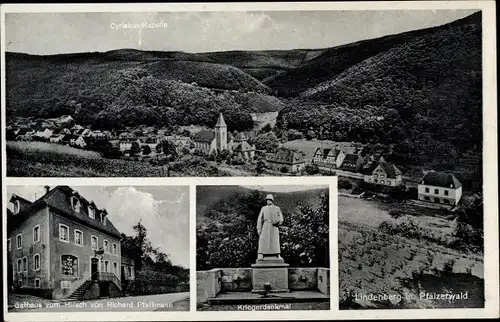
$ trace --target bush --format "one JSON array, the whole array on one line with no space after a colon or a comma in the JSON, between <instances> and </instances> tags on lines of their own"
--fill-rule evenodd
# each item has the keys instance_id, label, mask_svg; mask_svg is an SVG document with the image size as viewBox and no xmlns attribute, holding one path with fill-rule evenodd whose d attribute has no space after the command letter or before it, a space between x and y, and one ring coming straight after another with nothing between
<instances>
[{"instance_id":1,"label":"bush","mask_svg":"<svg viewBox=\"0 0 500 322\"><path fill-rule=\"evenodd\" d=\"M455 263L455 259L448 259L444 264L442 272L446 274L450 274L453 273L453 268Z\"/></svg>"},{"instance_id":2,"label":"bush","mask_svg":"<svg viewBox=\"0 0 500 322\"><path fill-rule=\"evenodd\" d=\"M400 211L396 210L391 210L390 209L389 214L392 218L397 219L404 216L405 214Z\"/></svg>"},{"instance_id":3,"label":"bush","mask_svg":"<svg viewBox=\"0 0 500 322\"><path fill-rule=\"evenodd\" d=\"M319 172L319 166L316 164L308 164L304 167L304 171L309 175L312 175L320 173Z\"/></svg>"},{"instance_id":4,"label":"bush","mask_svg":"<svg viewBox=\"0 0 500 322\"><path fill-rule=\"evenodd\" d=\"M338 189L345 189L347 190L352 189L353 186L351 182L347 180L341 179L339 179L338 182Z\"/></svg>"}]
</instances>

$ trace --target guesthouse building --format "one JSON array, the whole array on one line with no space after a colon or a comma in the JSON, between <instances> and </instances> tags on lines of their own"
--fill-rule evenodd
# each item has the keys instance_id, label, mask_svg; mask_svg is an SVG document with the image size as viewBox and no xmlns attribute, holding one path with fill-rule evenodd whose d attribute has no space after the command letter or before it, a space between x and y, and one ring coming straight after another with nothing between
<instances>
[{"instance_id":1,"label":"guesthouse building","mask_svg":"<svg viewBox=\"0 0 500 322\"><path fill-rule=\"evenodd\" d=\"M121 277L122 262L121 257L120 234L108 217L107 211L98 207L94 202L86 199L75 190L67 186L57 186L51 190L47 185L45 194L33 202L14 194L10 200L13 210L7 219L9 285L14 289L51 299L90 299L121 296L122 292Z\"/></svg>"}]
</instances>

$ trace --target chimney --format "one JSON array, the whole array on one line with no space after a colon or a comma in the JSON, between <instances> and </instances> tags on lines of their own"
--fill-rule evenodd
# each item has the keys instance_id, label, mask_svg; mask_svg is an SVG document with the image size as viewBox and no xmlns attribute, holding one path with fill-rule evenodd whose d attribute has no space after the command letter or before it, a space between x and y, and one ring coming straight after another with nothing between
<instances>
[{"instance_id":1,"label":"chimney","mask_svg":"<svg viewBox=\"0 0 500 322\"><path fill-rule=\"evenodd\" d=\"M45 190L45 194L47 194L50 190L50 186L46 185L45 187L44 185Z\"/></svg>"}]
</instances>

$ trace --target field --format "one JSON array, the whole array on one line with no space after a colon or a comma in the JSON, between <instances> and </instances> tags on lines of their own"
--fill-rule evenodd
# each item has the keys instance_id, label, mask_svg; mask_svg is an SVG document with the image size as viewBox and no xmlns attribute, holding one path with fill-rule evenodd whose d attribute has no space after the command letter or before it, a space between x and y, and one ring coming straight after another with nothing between
<instances>
[{"instance_id":1,"label":"field","mask_svg":"<svg viewBox=\"0 0 500 322\"><path fill-rule=\"evenodd\" d=\"M96 152L77 149L68 146L39 142L7 141L7 175L15 177L156 177L161 176L161 167L151 165L147 162L103 158ZM194 158L187 160L180 160L171 164L170 176L174 177L189 176L224 176L225 173L201 160Z\"/></svg>"},{"instance_id":2,"label":"field","mask_svg":"<svg viewBox=\"0 0 500 322\"><path fill-rule=\"evenodd\" d=\"M423 230L444 238L449 237L453 226L453 220L443 218L440 214L433 215L427 210L425 215L418 216L414 214L395 220L388 215L389 206L372 201L348 198L339 196L339 277L340 305L341 309L363 308L367 309L386 308L442 308L465 307L484 307L483 255L470 252L461 252L424 238L408 238L398 235L390 235L377 228L383 222L399 223L410 220ZM467 299L438 299L426 298L426 294L462 293L467 294ZM371 295L393 295L393 300L370 300L362 297Z\"/></svg>"}]
</instances>

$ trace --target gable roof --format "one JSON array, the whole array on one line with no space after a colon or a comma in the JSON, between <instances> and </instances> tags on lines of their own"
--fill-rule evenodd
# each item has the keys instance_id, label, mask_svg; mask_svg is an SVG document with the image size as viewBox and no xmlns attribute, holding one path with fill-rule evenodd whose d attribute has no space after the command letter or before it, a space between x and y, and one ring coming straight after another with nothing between
<instances>
[{"instance_id":1,"label":"gable roof","mask_svg":"<svg viewBox=\"0 0 500 322\"><path fill-rule=\"evenodd\" d=\"M242 142L238 144L237 145L234 149L234 151L239 152L244 152L253 151L256 149L246 142Z\"/></svg>"},{"instance_id":2,"label":"gable roof","mask_svg":"<svg viewBox=\"0 0 500 322\"><path fill-rule=\"evenodd\" d=\"M90 227L115 237L120 238L121 236L120 232L114 226L108 218L105 225L99 221L100 220L89 218L87 206L91 203L79 195L78 196L82 206L79 213L75 211L71 208L71 203L70 199L73 195L77 195L76 191L68 186L56 186L56 187L34 202L28 207L15 216L13 216L11 222L8 222L8 226L16 224L23 221L35 212L31 211L37 209L47 206L54 210L59 214L71 220L78 221Z\"/></svg>"},{"instance_id":3,"label":"gable roof","mask_svg":"<svg viewBox=\"0 0 500 322\"><path fill-rule=\"evenodd\" d=\"M244 132L241 132L237 134L235 140L238 141L246 141L248 139L245 134Z\"/></svg>"},{"instance_id":4,"label":"gable roof","mask_svg":"<svg viewBox=\"0 0 500 322\"><path fill-rule=\"evenodd\" d=\"M462 186L461 182L451 173L439 172L432 171L426 173L424 177L421 179L420 184L430 185L435 186L441 187L452 188L456 189Z\"/></svg>"},{"instance_id":5,"label":"gable roof","mask_svg":"<svg viewBox=\"0 0 500 322\"><path fill-rule=\"evenodd\" d=\"M215 137L215 132L211 130L202 130L197 133L194 136L193 140L198 142L211 143Z\"/></svg>"},{"instance_id":6,"label":"gable roof","mask_svg":"<svg viewBox=\"0 0 500 322\"><path fill-rule=\"evenodd\" d=\"M281 148L268 160L276 163L295 164L303 163L304 161L302 154L296 151L284 148Z\"/></svg>"},{"instance_id":7,"label":"gable roof","mask_svg":"<svg viewBox=\"0 0 500 322\"><path fill-rule=\"evenodd\" d=\"M386 162L380 162L377 167L380 166L382 169L386 174L388 178L396 178L396 176L401 175L401 172L394 164Z\"/></svg>"},{"instance_id":8,"label":"gable roof","mask_svg":"<svg viewBox=\"0 0 500 322\"><path fill-rule=\"evenodd\" d=\"M352 163L356 164L358 161L360 156L358 154L354 154L348 153L350 154L346 154L346 155L343 162L346 163Z\"/></svg>"}]
</instances>

